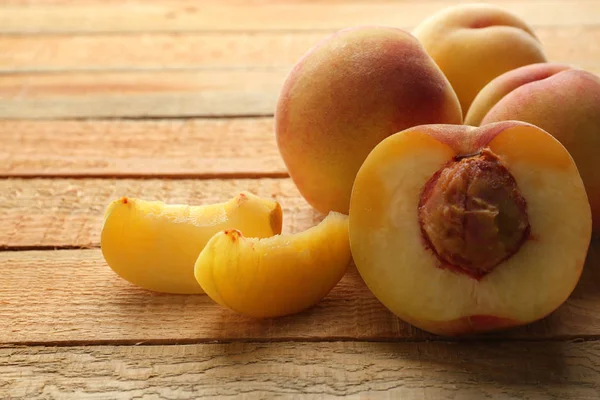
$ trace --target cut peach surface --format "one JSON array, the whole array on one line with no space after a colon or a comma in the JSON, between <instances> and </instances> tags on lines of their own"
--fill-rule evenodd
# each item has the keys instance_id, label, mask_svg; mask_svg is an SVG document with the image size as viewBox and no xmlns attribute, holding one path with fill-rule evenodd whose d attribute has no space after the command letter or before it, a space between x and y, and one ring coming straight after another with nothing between
<instances>
[{"instance_id":1,"label":"cut peach surface","mask_svg":"<svg viewBox=\"0 0 600 400\"><path fill-rule=\"evenodd\" d=\"M247 192L243 192L226 202L206 205L191 206L132 198L123 198L112 202L106 210L104 224L101 235L101 244L102 252L109 266L120 276L130 282L149 290L170 293L192 294L203 292L194 277L194 264L203 247L214 234L225 229L237 229L249 236L262 238L281 233L282 221L282 213L280 205L275 201L263 198Z\"/></svg>"},{"instance_id":2,"label":"cut peach surface","mask_svg":"<svg viewBox=\"0 0 600 400\"><path fill-rule=\"evenodd\" d=\"M331 212L320 224L300 233L279 235L262 239L244 237L242 233L236 230L229 230L216 234L209 242L198 257L195 266L195 277L208 296L218 303L240 313L253 317L262 318L277 317L297 313L314 305L327 295L345 273L351 258L348 233L348 217L342 214Z\"/></svg>"},{"instance_id":3,"label":"cut peach surface","mask_svg":"<svg viewBox=\"0 0 600 400\"><path fill-rule=\"evenodd\" d=\"M579 280L591 236L591 212L582 180L570 155L558 141L542 129L518 121L507 121L478 128L465 126L435 125L414 127L387 138L372 151L358 173L351 200L349 226L352 253L359 272L368 286L383 304L401 318L420 328L437 334L452 335L480 332L526 324L548 315L567 299Z\"/></svg>"}]
</instances>

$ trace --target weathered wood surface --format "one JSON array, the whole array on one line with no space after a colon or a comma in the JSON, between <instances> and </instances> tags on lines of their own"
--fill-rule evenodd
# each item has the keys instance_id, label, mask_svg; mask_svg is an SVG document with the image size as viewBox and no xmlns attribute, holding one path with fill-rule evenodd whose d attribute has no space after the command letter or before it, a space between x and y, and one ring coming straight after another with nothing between
<instances>
[{"instance_id":1,"label":"weathered wood surface","mask_svg":"<svg viewBox=\"0 0 600 400\"><path fill-rule=\"evenodd\" d=\"M88 120L62 121L0 120L0 176L49 177L63 176L166 177L222 178L242 177L287 176L287 172L277 148L272 118L234 118L230 119L148 120Z\"/></svg>"},{"instance_id":2,"label":"weathered wood surface","mask_svg":"<svg viewBox=\"0 0 600 400\"><path fill-rule=\"evenodd\" d=\"M323 301L299 315L270 320L250 320L218 306L204 296L176 296L147 292L122 280L108 268L98 247L104 209L112 199L125 195L195 204L223 201L242 189L279 200L284 208L284 232L297 232L316 224L322 217L304 201L289 178L276 147L271 118L280 87L292 64L322 37L348 26L378 24L410 29L437 10L456 2L448 0L283 0L148 0L0 0L0 251L0 398L101 398L272 397L450 399L595 399L600 398L600 242L594 242L580 283L568 301L546 319L522 328L452 341L426 334L403 322L386 310L365 286L354 266ZM596 0L491 0L519 15L534 27L549 58L600 73L600 3Z\"/></svg>"},{"instance_id":3,"label":"weathered wood surface","mask_svg":"<svg viewBox=\"0 0 600 400\"><path fill-rule=\"evenodd\" d=\"M143 290L119 278L106 264L99 250L63 250L55 251L0 252L0 326L4 327L0 332L0 343L122 343L129 344L141 342L160 343L181 343L236 340L253 341L307 340L314 341L342 339L347 340L422 340L435 338L401 321L382 306L365 285L355 267L351 267L346 275L327 297L314 307L300 314L277 319L257 320L244 317L219 306L204 295L176 295L158 294ZM487 339L500 339L557 340L571 338L600 339L600 243L596 243L589 256L584 274L577 288L566 303L547 318L522 328L486 335Z\"/></svg>"},{"instance_id":4,"label":"weathered wood surface","mask_svg":"<svg viewBox=\"0 0 600 400\"><path fill-rule=\"evenodd\" d=\"M136 72L108 72L28 74L0 74L0 118L27 119L52 118L179 117L201 116L205 117L273 115L280 88L290 68L251 70L230 70Z\"/></svg>"},{"instance_id":5,"label":"weathered wood surface","mask_svg":"<svg viewBox=\"0 0 600 400\"><path fill-rule=\"evenodd\" d=\"M0 348L0 393L10 397L37 399L57 398L66 399L93 398L97 399L230 397L257 398L288 397L317 398L399 398L408 400L427 399L557 399L596 399L600 397L600 342L505 343L492 345L477 343L343 343L287 343L265 344L248 343L171 346L16 347Z\"/></svg>"},{"instance_id":6,"label":"weathered wood surface","mask_svg":"<svg viewBox=\"0 0 600 400\"><path fill-rule=\"evenodd\" d=\"M311 0L295 1L267 2L261 0L245 1L238 0L217 2L211 1L176 0L130 1L126 2L97 0L78 2L52 1L36 3L34 8L26 0L22 1L9 1L0 8L0 33L19 33L142 32L185 32L212 31L219 33L226 31L260 31L269 30L282 31L339 29L355 25L383 24L409 28L414 26L426 17L448 5L457 2L446 0L405 0L347 1L333 0L321 2ZM526 20L533 26L547 26L598 25L599 3L595 0L498 0L488 2L506 7Z\"/></svg>"},{"instance_id":7,"label":"weathered wood surface","mask_svg":"<svg viewBox=\"0 0 600 400\"><path fill-rule=\"evenodd\" d=\"M308 50L332 32L264 32L194 33L116 34L99 35L95 34L0 36L0 72L5 72L102 71L130 71L180 69L224 69L279 68L291 66ZM576 64L586 68L595 68L600 62L600 25L590 26L536 27L535 31L549 60Z\"/></svg>"}]
</instances>

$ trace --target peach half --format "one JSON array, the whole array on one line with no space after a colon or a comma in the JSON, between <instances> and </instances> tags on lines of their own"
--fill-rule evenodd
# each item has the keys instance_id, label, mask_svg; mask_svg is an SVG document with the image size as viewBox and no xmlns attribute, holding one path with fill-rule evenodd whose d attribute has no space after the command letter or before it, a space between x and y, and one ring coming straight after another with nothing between
<instances>
[{"instance_id":1,"label":"peach half","mask_svg":"<svg viewBox=\"0 0 600 400\"><path fill-rule=\"evenodd\" d=\"M271 318L293 314L313 306L326 296L344 275L351 258L349 243L347 215L331 212L320 224L303 232L279 235L263 239L247 238L237 230L226 230L215 235L207 244L200 254L195 264L195 277L208 296L221 305L248 316L258 318Z\"/></svg>"},{"instance_id":2,"label":"peach half","mask_svg":"<svg viewBox=\"0 0 600 400\"><path fill-rule=\"evenodd\" d=\"M194 264L202 249L213 235L225 229L237 229L249 236L262 238L281 233L282 225L282 211L278 202L255 195L249 192L242 192L225 202L193 206L181 204L166 204L162 202L126 197L113 201L106 210L104 223L101 234L101 247L103 255L110 268L122 278L132 283L148 290L167 293L190 294L203 293L194 276Z\"/></svg>"},{"instance_id":3,"label":"peach half","mask_svg":"<svg viewBox=\"0 0 600 400\"><path fill-rule=\"evenodd\" d=\"M415 127L393 135L381 142L370 154L358 173L351 200L349 223L351 249L358 271L376 297L397 316L419 328L439 335L454 335L482 332L526 324L542 318L560 306L570 295L580 278L591 236L591 213L583 183L573 160L565 148L549 134L538 127L518 121L507 121L480 127L433 125Z\"/></svg>"},{"instance_id":4,"label":"peach half","mask_svg":"<svg viewBox=\"0 0 600 400\"><path fill-rule=\"evenodd\" d=\"M298 61L283 84L275 110L275 129L278 148L290 175L303 197L315 208L323 214L333 211L347 214L352 186L358 169L372 148L389 135L416 125L435 123L461 124L463 115L456 94L447 79L421 45L412 35L400 29L384 27L356 27L340 31L326 38L311 49Z\"/></svg>"},{"instance_id":5,"label":"peach half","mask_svg":"<svg viewBox=\"0 0 600 400\"><path fill-rule=\"evenodd\" d=\"M413 30L413 34L420 40L426 50L439 66L449 80L457 94L464 114L477 94L488 82L505 72L522 66L547 61L542 46L531 27L519 16L503 8L488 4L460 4L444 8L423 21Z\"/></svg>"},{"instance_id":6,"label":"peach half","mask_svg":"<svg viewBox=\"0 0 600 400\"><path fill-rule=\"evenodd\" d=\"M561 142L573 157L584 182L592 210L594 235L600 234L600 178L598 156L600 149L600 77L588 71L558 63L541 63L515 69L500 76L488 84L476 97L466 117L469 125L487 124L507 120L518 120L533 124L545 130Z\"/></svg>"}]
</instances>

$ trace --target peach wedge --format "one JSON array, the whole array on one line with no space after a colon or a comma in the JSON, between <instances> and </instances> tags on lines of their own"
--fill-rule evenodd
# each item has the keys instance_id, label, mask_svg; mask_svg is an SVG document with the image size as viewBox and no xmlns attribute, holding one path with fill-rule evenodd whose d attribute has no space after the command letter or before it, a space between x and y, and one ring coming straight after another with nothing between
<instances>
[{"instance_id":1,"label":"peach wedge","mask_svg":"<svg viewBox=\"0 0 600 400\"><path fill-rule=\"evenodd\" d=\"M214 234L225 229L237 229L249 236L263 238L281 233L282 223L282 211L278 202L260 197L248 192L242 192L228 201L214 204L194 206L174 204L125 197L112 202L106 210L104 223L101 235L101 247L103 255L111 269L124 279L145 289L160 292L186 294L204 293L194 277L194 263L204 246Z\"/></svg>"},{"instance_id":2,"label":"peach wedge","mask_svg":"<svg viewBox=\"0 0 600 400\"><path fill-rule=\"evenodd\" d=\"M345 273L351 258L348 233L348 216L331 211L320 224L301 233L280 235L262 239L254 238L247 238L239 231L232 229L216 234L208 243L199 256L195 265L195 277L208 296L218 303L232 310L251 317L260 318L271 318L297 313L314 305L327 295Z\"/></svg>"},{"instance_id":3,"label":"peach wedge","mask_svg":"<svg viewBox=\"0 0 600 400\"><path fill-rule=\"evenodd\" d=\"M591 237L591 212L584 186L573 159L561 143L541 128L518 121L507 121L479 127L440 125L419 126L398 133L381 142L368 157L358 173L351 199L349 226L351 249L357 268L368 286L380 301L399 317L419 328L436 334L453 335L482 332L523 325L542 318L557 308L570 296L580 277Z\"/></svg>"}]
</instances>

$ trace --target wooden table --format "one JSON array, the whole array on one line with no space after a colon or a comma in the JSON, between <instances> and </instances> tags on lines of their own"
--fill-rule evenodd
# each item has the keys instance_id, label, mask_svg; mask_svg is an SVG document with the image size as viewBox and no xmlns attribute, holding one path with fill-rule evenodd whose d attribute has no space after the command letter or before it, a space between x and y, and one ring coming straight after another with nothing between
<instances>
[{"instance_id":1,"label":"wooden table","mask_svg":"<svg viewBox=\"0 0 600 400\"><path fill-rule=\"evenodd\" d=\"M284 231L295 232L316 224L322 217L306 204L289 178L275 146L271 117L282 80L294 62L321 37L337 29L360 24L385 24L410 29L431 13L453 2L440 0L362 0L230 1L4 0L0 6L0 368L0 398L166 398L247 396L251 398L300 395L315 397L357 396L369 398L438 399L455 398L600 399L600 245L593 246L580 284L567 303L549 317L527 327L489 335L451 340L426 334L400 321L382 306L365 287L354 266L324 301L300 315L267 321L249 320L213 304L206 296L152 294L119 279L105 264L98 247L103 211L110 200L126 195L197 204L224 200L243 189L279 199L284 208ZM568 62L600 74L600 2L596 0L507 0L499 3L525 18L535 29L551 60Z\"/></svg>"}]
</instances>

